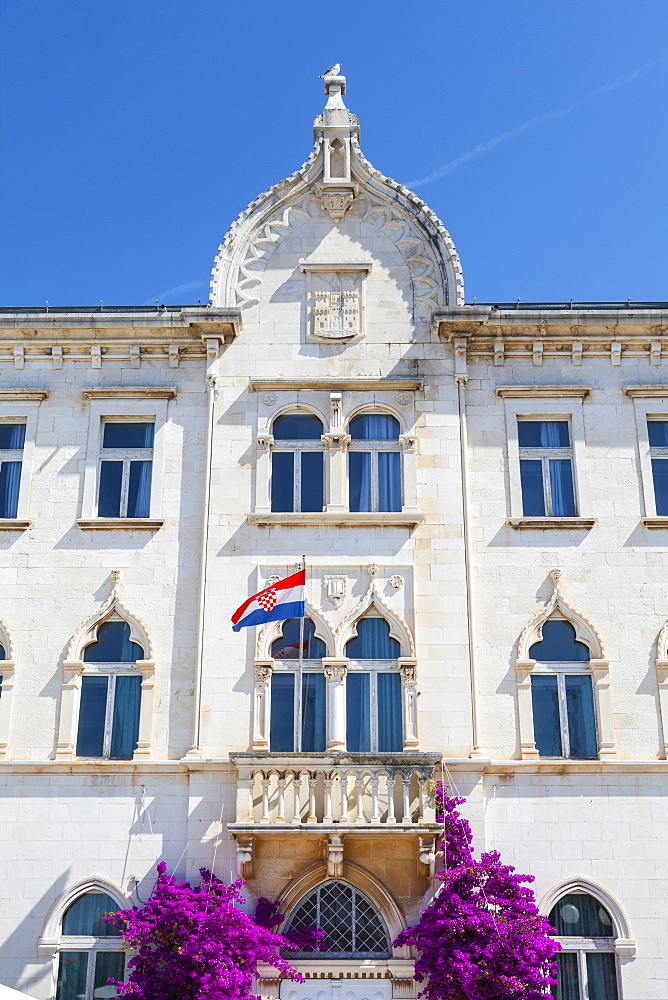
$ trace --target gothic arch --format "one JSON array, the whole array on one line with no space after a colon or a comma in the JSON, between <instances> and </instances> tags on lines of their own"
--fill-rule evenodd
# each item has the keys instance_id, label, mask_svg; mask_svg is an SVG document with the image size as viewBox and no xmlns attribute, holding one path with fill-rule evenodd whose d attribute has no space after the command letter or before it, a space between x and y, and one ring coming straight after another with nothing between
<instances>
[{"instance_id":1,"label":"gothic arch","mask_svg":"<svg viewBox=\"0 0 668 1000\"><path fill-rule=\"evenodd\" d=\"M534 644L542 639L542 627L549 618L555 616L562 616L574 627L577 641L583 642L589 648L592 660L602 660L606 659L603 643L600 635L593 623L581 612L574 608L566 598L562 585L562 570L554 569L549 573L553 584L553 592L551 598L532 618L524 628L518 640L517 659L524 661L530 660L529 650Z\"/></svg>"},{"instance_id":2,"label":"gothic arch","mask_svg":"<svg viewBox=\"0 0 668 1000\"><path fill-rule=\"evenodd\" d=\"M339 625L335 633L335 656L345 657L345 649L346 643L357 635L357 624L360 620L371 608L375 608L381 617L386 619L390 627L390 636L400 643L402 657L415 657L415 643L410 627L400 614L390 607L385 601L378 591L376 581L372 579L371 583L364 597Z\"/></svg>"},{"instance_id":3,"label":"gothic arch","mask_svg":"<svg viewBox=\"0 0 668 1000\"><path fill-rule=\"evenodd\" d=\"M668 619L660 630L657 640L657 661L668 661Z\"/></svg>"},{"instance_id":4,"label":"gothic arch","mask_svg":"<svg viewBox=\"0 0 668 1000\"><path fill-rule=\"evenodd\" d=\"M282 636L285 620L267 623L259 629L256 642L256 659L271 659L271 647L274 641ZM333 651L335 647L335 638L329 625L323 616L307 599L305 605L306 617L312 619L315 629L315 637L322 640L325 644L329 656L333 655Z\"/></svg>"},{"instance_id":5,"label":"gothic arch","mask_svg":"<svg viewBox=\"0 0 668 1000\"><path fill-rule=\"evenodd\" d=\"M148 625L127 607L122 596L121 570L112 570L113 589L109 598L102 608L87 619L74 634L68 650L66 660L71 661L82 661L85 647L96 641L100 626L111 619L121 619L130 626L130 640L140 645L144 652L144 660L154 660L153 641Z\"/></svg>"},{"instance_id":6,"label":"gothic arch","mask_svg":"<svg viewBox=\"0 0 668 1000\"><path fill-rule=\"evenodd\" d=\"M400 910L390 893L380 881L360 865L344 860L342 881L347 882L366 896L376 908L385 922L392 943L398 936L406 926ZM332 879L327 870L327 864L325 860L317 862L306 869L296 878L290 882L279 899L280 910L285 916L284 927L296 908L305 896L320 885ZM410 958L409 948L399 948L392 946L392 958Z\"/></svg>"},{"instance_id":7,"label":"gothic arch","mask_svg":"<svg viewBox=\"0 0 668 1000\"><path fill-rule=\"evenodd\" d=\"M6 663L8 662L13 663L15 659L15 649L11 631L5 619L0 616L0 644L4 648L5 654L5 661L0 661Z\"/></svg>"},{"instance_id":8,"label":"gothic arch","mask_svg":"<svg viewBox=\"0 0 668 1000\"><path fill-rule=\"evenodd\" d=\"M622 957L631 958L635 957L635 941L632 937L630 927L622 906L611 893L585 877L575 876L559 883L546 892L539 905L539 910L547 918L552 909L561 898L570 893L581 892L589 894L608 911L612 919L616 942L615 950Z\"/></svg>"},{"instance_id":9,"label":"gothic arch","mask_svg":"<svg viewBox=\"0 0 668 1000\"><path fill-rule=\"evenodd\" d=\"M38 949L51 951L60 944L61 928L63 917L69 906L82 896L92 892L107 893L118 905L119 909L126 909L130 904L130 897L119 884L103 876L93 876L76 883L58 897L50 910L45 923L42 936L38 942Z\"/></svg>"}]
</instances>

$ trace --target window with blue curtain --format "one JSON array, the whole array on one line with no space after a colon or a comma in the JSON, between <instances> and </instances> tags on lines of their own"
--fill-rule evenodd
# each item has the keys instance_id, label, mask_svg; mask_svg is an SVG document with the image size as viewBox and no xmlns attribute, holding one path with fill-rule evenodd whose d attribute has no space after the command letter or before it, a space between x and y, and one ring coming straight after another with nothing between
<instances>
[{"instance_id":1,"label":"window with blue curtain","mask_svg":"<svg viewBox=\"0 0 668 1000\"><path fill-rule=\"evenodd\" d=\"M281 414L274 420L272 430L274 441L271 460L271 476L270 487L272 512L322 512L324 505L324 460L321 442L323 423L313 414Z\"/></svg>"},{"instance_id":2,"label":"window with blue curtain","mask_svg":"<svg viewBox=\"0 0 668 1000\"><path fill-rule=\"evenodd\" d=\"M656 514L660 516L668 515L668 420L648 419L648 433L655 500Z\"/></svg>"},{"instance_id":3,"label":"window with blue curtain","mask_svg":"<svg viewBox=\"0 0 668 1000\"><path fill-rule=\"evenodd\" d=\"M606 908L589 893L568 893L559 900L550 913L549 920L562 945L562 951L557 954L557 985L552 988L552 996L557 1000L582 1000L583 996L591 1000L619 1000L616 957L614 951L615 933L612 919Z\"/></svg>"},{"instance_id":4,"label":"window with blue curtain","mask_svg":"<svg viewBox=\"0 0 668 1000\"><path fill-rule=\"evenodd\" d=\"M13 519L17 517L23 453L26 425L21 423L0 422L0 518Z\"/></svg>"},{"instance_id":5,"label":"window with blue curtain","mask_svg":"<svg viewBox=\"0 0 668 1000\"><path fill-rule=\"evenodd\" d=\"M585 644L577 640L575 630L569 622L562 619L549 619L542 625L542 639L530 647L529 656L538 663L555 664L551 673L534 671L531 678L532 707L535 745L541 757L565 757L575 759L595 759L598 752L594 698L591 674L574 671L571 665L590 661L590 650Z\"/></svg>"},{"instance_id":6,"label":"window with blue curtain","mask_svg":"<svg viewBox=\"0 0 668 1000\"><path fill-rule=\"evenodd\" d=\"M276 659L298 659L300 642L301 628L301 619L297 618L285 621L282 626L282 635L271 644L271 656ZM322 659L326 654L326 648L324 642L315 636L315 626L311 619L305 618L303 625L303 659Z\"/></svg>"},{"instance_id":7,"label":"window with blue curtain","mask_svg":"<svg viewBox=\"0 0 668 1000\"><path fill-rule=\"evenodd\" d=\"M324 752L326 748L326 682L323 674L315 671L304 671L301 676L301 687L297 683L299 675L295 672L286 672L274 670L271 680L270 735L270 752Z\"/></svg>"},{"instance_id":8,"label":"window with blue curtain","mask_svg":"<svg viewBox=\"0 0 668 1000\"><path fill-rule=\"evenodd\" d=\"M354 418L349 425L351 440L348 457L349 489L349 509L353 512L398 512L402 510L401 456L398 446L400 426L395 417L380 413L364 413Z\"/></svg>"},{"instance_id":9,"label":"window with blue curtain","mask_svg":"<svg viewBox=\"0 0 668 1000\"><path fill-rule=\"evenodd\" d=\"M131 759L137 746L139 727L142 679L140 673L127 673L111 670L113 664L133 663L145 656L142 648L130 639L131 631L128 622L113 620L99 626L96 641L84 649L83 662L109 666L105 671L84 673L81 684L76 756L116 759Z\"/></svg>"},{"instance_id":10,"label":"window with blue curtain","mask_svg":"<svg viewBox=\"0 0 668 1000\"><path fill-rule=\"evenodd\" d=\"M567 420L518 420L518 439L520 463L520 476L524 516L544 516L563 517L577 515L573 474L573 458L569 424Z\"/></svg>"},{"instance_id":11,"label":"window with blue curtain","mask_svg":"<svg viewBox=\"0 0 668 1000\"><path fill-rule=\"evenodd\" d=\"M66 911L62 923L57 983L56 1000L94 1000L115 995L107 984L108 979L123 980L125 971L125 954L120 948L120 929L117 924L104 922L102 918L107 914L117 911L119 907L107 893L89 893L78 898ZM107 941L98 941L91 947L84 950L79 947L76 951L67 947L67 937L74 938L90 937ZM118 939L118 950L113 949L114 939Z\"/></svg>"},{"instance_id":12,"label":"window with blue curtain","mask_svg":"<svg viewBox=\"0 0 668 1000\"><path fill-rule=\"evenodd\" d=\"M103 427L98 486L98 517L149 517L153 458L154 422L104 421Z\"/></svg>"},{"instance_id":13,"label":"window with blue curtain","mask_svg":"<svg viewBox=\"0 0 668 1000\"><path fill-rule=\"evenodd\" d=\"M360 670L350 668L346 678L346 731L347 749L351 752L400 752L403 748L403 737L401 681L398 671L384 669ZM349 640L346 646L346 656L351 660L396 660L401 654L400 644L390 636L390 625L384 618L366 617L357 622L357 636Z\"/></svg>"}]
</instances>

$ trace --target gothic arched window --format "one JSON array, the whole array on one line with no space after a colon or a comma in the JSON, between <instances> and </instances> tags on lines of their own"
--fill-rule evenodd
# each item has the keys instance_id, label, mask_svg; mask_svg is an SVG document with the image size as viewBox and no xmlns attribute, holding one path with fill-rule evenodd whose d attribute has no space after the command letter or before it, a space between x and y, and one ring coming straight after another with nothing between
<instances>
[{"instance_id":1,"label":"gothic arched window","mask_svg":"<svg viewBox=\"0 0 668 1000\"><path fill-rule=\"evenodd\" d=\"M85 648L83 658L86 668L82 677L76 755L82 757L97 757L115 759L131 759L138 741L142 677L136 667L136 660L145 658L141 647L130 639L131 630L127 622L120 620L110 620L99 627L96 640Z\"/></svg>"},{"instance_id":2,"label":"gothic arched window","mask_svg":"<svg viewBox=\"0 0 668 1000\"><path fill-rule=\"evenodd\" d=\"M325 945L327 959L355 957L361 959L369 958L390 957L392 952L390 938L385 922L377 909L364 894L343 880L331 880L322 884L308 894L296 908L288 922L286 930L295 931L302 927L317 927L326 933ZM312 957L320 953L313 950L304 950L296 953L300 957Z\"/></svg>"},{"instance_id":3,"label":"gothic arched window","mask_svg":"<svg viewBox=\"0 0 668 1000\"><path fill-rule=\"evenodd\" d=\"M304 413L291 413L278 416L274 421L272 431L274 439L271 467L271 512L322 512L324 503L324 469L321 439L323 432L322 422L315 415Z\"/></svg>"},{"instance_id":4,"label":"gothic arched window","mask_svg":"<svg viewBox=\"0 0 668 1000\"><path fill-rule=\"evenodd\" d=\"M390 636L390 624L382 617L368 615L356 623L357 635L346 643L346 657L350 660L346 681L346 746L350 752L397 752L403 750L401 683L397 661L401 653L400 644Z\"/></svg>"},{"instance_id":5,"label":"gothic arched window","mask_svg":"<svg viewBox=\"0 0 668 1000\"><path fill-rule=\"evenodd\" d=\"M553 988L553 998L561 1000L619 1000L616 963L614 945L616 936L611 916L606 908L591 895L583 892L572 892L563 896L550 911L549 919L562 946L562 951L558 953L558 985Z\"/></svg>"},{"instance_id":6,"label":"gothic arched window","mask_svg":"<svg viewBox=\"0 0 668 1000\"><path fill-rule=\"evenodd\" d=\"M118 904L105 892L89 892L79 897L68 907L63 916L61 930L56 1000L93 1000L116 996L115 989L107 984L108 979L122 980L124 976L125 954L121 947L119 928L113 923L107 923L101 918L119 909Z\"/></svg>"},{"instance_id":7,"label":"gothic arched window","mask_svg":"<svg viewBox=\"0 0 668 1000\"><path fill-rule=\"evenodd\" d=\"M550 618L542 625L542 639L530 647L529 657L537 662L531 677L532 706L535 744L541 757L588 759L597 758L597 737L592 678L587 666L590 656L589 647L577 640L575 630L569 621L561 618Z\"/></svg>"},{"instance_id":8,"label":"gothic arched window","mask_svg":"<svg viewBox=\"0 0 668 1000\"><path fill-rule=\"evenodd\" d=\"M400 425L394 417L383 413L363 413L353 418L348 426L351 438L348 460L349 482L349 508L351 512L400 512L402 508L401 457L399 446Z\"/></svg>"},{"instance_id":9,"label":"gothic arched window","mask_svg":"<svg viewBox=\"0 0 668 1000\"><path fill-rule=\"evenodd\" d=\"M301 619L294 618L283 623L281 636L272 643L271 655L274 660L271 682L270 749L275 752L323 752L326 748L326 687L321 660L326 654L325 643L315 636L315 624L307 617L303 623L303 640L301 636ZM300 640L303 644L301 671L294 670L295 662L299 660Z\"/></svg>"}]
</instances>

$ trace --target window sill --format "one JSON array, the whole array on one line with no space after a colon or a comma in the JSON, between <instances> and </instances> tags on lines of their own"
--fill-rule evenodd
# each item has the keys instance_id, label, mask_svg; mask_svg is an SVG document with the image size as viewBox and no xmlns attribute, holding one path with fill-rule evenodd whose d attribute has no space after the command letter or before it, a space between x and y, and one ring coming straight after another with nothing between
<instances>
[{"instance_id":1,"label":"window sill","mask_svg":"<svg viewBox=\"0 0 668 1000\"><path fill-rule=\"evenodd\" d=\"M142 518L92 518L88 519L82 518L76 520L76 524L82 529L97 530L112 530L116 529L127 530L149 530L154 531L159 529L164 523L164 519Z\"/></svg>"},{"instance_id":2,"label":"window sill","mask_svg":"<svg viewBox=\"0 0 668 1000\"><path fill-rule=\"evenodd\" d=\"M506 523L513 528L518 529L563 529L588 530L594 527L597 523L597 518L581 517L520 517L518 518L509 518Z\"/></svg>"},{"instance_id":3,"label":"window sill","mask_svg":"<svg viewBox=\"0 0 668 1000\"><path fill-rule=\"evenodd\" d=\"M12 518L0 518L0 531L24 531L28 529L32 526L32 521Z\"/></svg>"},{"instance_id":4,"label":"window sill","mask_svg":"<svg viewBox=\"0 0 668 1000\"><path fill-rule=\"evenodd\" d=\"M645 527L649 529L668 529L668 516L654 516L652 517L644 517L642 521Z\"/></svg>"},{"instance_id":5,"label":"window sill","mask_svg":"<svg viewBox=\"0 0 668 1000\"><path fill-rule=\"evenodd\" d=\"M351 526L358 527L365 526L392 526L415 527L423 522L425 515L417 512L365 513L337 512L327 511L308 513L256 513L248 515L248 521L252 524L265 526L284 525Z\"/></svg>"}]
</instances>

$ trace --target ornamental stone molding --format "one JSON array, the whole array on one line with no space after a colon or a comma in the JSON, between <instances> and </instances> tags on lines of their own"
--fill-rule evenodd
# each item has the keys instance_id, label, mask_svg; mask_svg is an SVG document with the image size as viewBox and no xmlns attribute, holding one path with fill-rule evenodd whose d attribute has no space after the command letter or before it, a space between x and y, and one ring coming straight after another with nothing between
<instances>
[{"instance_id":1,"label":"ornamental stone molding","mask_svg":"<svg viewBox=\"0 0 668 1000\"><path fill-rule=\"evenodd\" d=\"M531 646L542 639L542 627L546 620L558 612L573 625L576 633L576 639L589 647L592 660L606 659L602 638L593 623L570 603L566 597L563 586L563 573L561 569L552 569L549 574L553 585L553 592L547 603L536 613L523 630L518 640L517 655L518 661L530 660L529 651Z\"/></svg>"},{"instance_id":2,"label":"ornamental stone molding","mask_svg":"<svg viewBox=\"0 0 668 1000\"><path fill-rule=\"evenodd\" d=\"M0 642L5 652L5 659L0 660L0 676L2 680L2 691L0 699L0 760L8 759L10 755L10 732L15 673L15 650L11 631L6 621L0 617Z\"/></svg>"},{"instance_id":3,"label":"ornamental stone molding","mask_svg":"<svg viewBox=\"0 0 668 1000\"><path fill-rule=\"evenodd\" d=\"M608 911L612 920L615 938L614 950L618 957L625 959L632 959L636 957L636 943L632 936L630 926L623 909L612 893L604 889L586 877L577 876L558 883L545 894L539 904L539 910L543 916L548 917L553 907L567 894L582 892L590 895Z\"/></svg>"},{"instance_id":4,"label":"ornamental stone molding","mask_svg":"<svg viewBox=\"0 0 668 1000\"><path fill-rule=\"evenodd\" d=\"M271 660L271 647L274 641L281 637L283 633L284 620L267 623L259 628L256 641L256 660ZM332 650L334 646L334 636L329 625L318 609L307 599L305 603L305 617L311 619L315 628L314 636L324 642L327 650ZM300 563L297 568L302 568Z\"/></svg>"},{"instance_id":5,"label":"ornamental stone molding","mask_svg":"<svg viewBox=\"0 0 668 1000\"><path fill-rule=\"evenodd\" d=\"M0 643L3 647L5 652L5 659L0 662L0 674L8 662L14 663L15 658L15 649L12 634L8 624L4 618L0 617Z\"/></svg>"},{"instance_id":6,"label":"ornamental stone molding","mask_svg":"<svg viewBox=\"0 0 668 1000\"><path fill-rule=\"evenodd\" d=\"M72 638L66 657L67 661L82 660L84 649L97 639L99 627L112 617L118 617L131 626L130 640L140 645L144 652L144 660L154 660L153 640L149 627L144 620L126 606L123 596L122 570L113 570L111 576L113 587L111 595L101 609L93 614L81 625Z\"/></svg>"},{"instance_id":7,"label":"ornamental stone molding","mask_svg":"<svg viewBox=\"0 0 668 1000\"><path fill-rule=\"evenodd\" d=\"M366 593L351 612L344 618L335 631L335 656L345 656L345 647L348 641L357 636L357 624L371 608L375 608L379 615L387 620L390 627L390 636L399 642L404 656L415 658L415 644L411 629L403 617L386 602L378 590L376 579L372 577L371 583Z\"/></svg>"},{"instance_id":8,"label":"ornamental stone molding","mask_svg":"<svg viewBox=\"0 0 668 1000\"><path fill-rule=\"evenodd\" d=\"M48 957L52 956L61 945L61 929L63 916L69 907L79 898L89 893L107 893L121 909L126 909L130 903L130 894L123 889L121 885L112 880L102 876L93 876L76 883L60 895L51 908L45 922L42 935L38 940L37 945L38 953L43 956Z\"/></svg>"}]
</instances>

